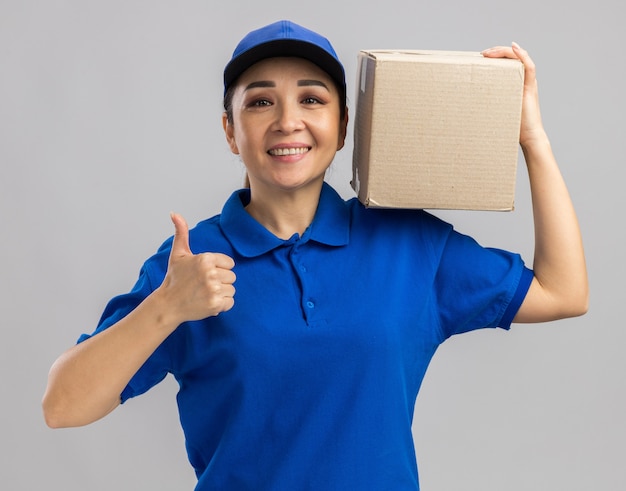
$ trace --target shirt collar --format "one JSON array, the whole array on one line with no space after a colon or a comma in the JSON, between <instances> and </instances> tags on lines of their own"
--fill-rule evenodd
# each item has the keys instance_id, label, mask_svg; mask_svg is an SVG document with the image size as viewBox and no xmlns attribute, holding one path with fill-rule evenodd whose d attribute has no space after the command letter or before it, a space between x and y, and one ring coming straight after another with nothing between
<instances>
[{"instance_id":1,"label":"shirt collar","mask_svg":"<svg viewBox=\"0 0 626 491\"><path fill-rule=\"evenodd\" d=\"M293 241L280 239L270 232L246 212L245 207L250 199L250 189L241 189L233 193L224 205L220 218L220 225L224 233L237 252L245 257L253 257L261 255L277 247ZM331 246L342 246L347 244L349 239L350 213L344 201L331 186L324 182L321 192L318 207L313 221L300 240L304 241L311 240Z\"/></svg>"}]
</instances>

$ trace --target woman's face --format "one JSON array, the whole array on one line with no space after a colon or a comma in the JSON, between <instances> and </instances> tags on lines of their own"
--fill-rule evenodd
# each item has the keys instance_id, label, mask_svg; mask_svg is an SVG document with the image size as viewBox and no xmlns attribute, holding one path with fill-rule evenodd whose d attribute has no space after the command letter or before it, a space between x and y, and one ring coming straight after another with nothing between
<instances>
[{"instance_id":1,"label":"woman's face","mask_svg":"<svg viewBox=\"0 0 626 491\"><path fill-rule=\"evenodd\" d=\"M247 169L252 189L283 190L296 190L313 184L320 186L337 150L344 145L347 119L340 121L339 93L331 77L313 63L300 58L271 58L253 65L239 77L232 99L233 124L228 123L225 115L223 122L228 142L233 153L240 155Z\"/></svg>"}]
</instances>

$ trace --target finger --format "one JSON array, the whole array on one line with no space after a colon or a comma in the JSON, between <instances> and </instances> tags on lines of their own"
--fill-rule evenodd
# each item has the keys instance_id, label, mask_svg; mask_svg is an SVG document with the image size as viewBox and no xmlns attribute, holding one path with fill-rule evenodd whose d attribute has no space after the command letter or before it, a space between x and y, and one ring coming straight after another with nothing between
<instances>
[{"instance_id":1,"label":"finger","mask_svg":"<svg viewBox=\"0 0 626 491\"><path fill-rule=\"evenodd\" d=\"M215 260L215 266L219 268L231 270L235 265L234 260L230 256L220 253L213 253Z\"/></svg>"},{"instance_id":2,"label":"finger","mask_svg":"<svg viewBox=\"0 0 626 491\"><path fill-rule=\"evenodd\" d=\"M175 233L173 239L170 257L177 257L192 254L189 244L189 231L187 221L180 215L172 212L170 216L175 228Z\"/></svg>"},{"instance_id":3,"label":"finger","mask_svg":"<svg viewBox=\"0 0 626 491\"><path fill-rule=\"evenodd\" d=\"M215 287L214 292L214 296L209 304L210 315L218 315L222 312L230 310L234 306L235 287L231 284L221 284Z\"/></svg>"},{"instance_id":4,"label":"finger","mask_svg":"<svg viewBox=\"0 0 626 491\"><path fill-rule=\"evenodd\" d=\"M220 269L219 280L220 282L223 286L228 285L232 286L235 282L236 280L236 276L234 272L232 270L222 269L221 271Z\"/></svg>"},{"instance_id":5,"label":"finger","mask_svg":"<svg viewBox=\"0 0 626 491\"><path fill-rule=\"evenodd\" d=\"M220 311L225 312L231 309L234 305L234 298L232 297L225 297L223 301L222 307Z\"/></svg>"},{"instance_id":6,"label":"finger","mask_svg":"<svg viewBox=\"0 0 626 491\"><path fill-rule=\"evenodd\" d=\"M528 58L528 54L525 50L521 48L519 44L515 42L512 42L511 48L518 58L522 59L523 58Z\"/></svg>"},{"instance_id":7,"label":"finger","mask_svg":"<svg viewBox=\"0 0 626 491\"><path fill-rule=\"evenodd\" d=\"M522 49L516 42L512 42L511 48L516 57L526 66L532 63L532 61L529 56L526 50Z\"/></svg>"},{"instance_id":8,"label":"finger","mask_svg":"<svg viewBox=\"0 0 626 491\"><path fill-rule=\"evenodd\" d=\"M527 82L534 80L535 70L535 65L533 61L526 50L520 47L517 43L513 42L511 47L516 56L523 64L525 68Z\"/></svg>"},{"instance_id":9,"label":"finger","mask_svg":"<svg viewBox=\"0 0 626 491\"><path fill-rule=\"evenodd\" d=\"M501 46L495 46L490 48L489 48L482 51L481 54L486 57L495 58L516 58L516 56L512 48L513 47Z\"/></svg>"},{"instance_id":10,"label":"finger","mask_svg":"<svg viewBox=\"0 0 626 491\"><path fill-rule=\"evenodd\" d=\"M235 287L231 284L227 284L222 286L222 295L224 299L230 299L234 298L236 292Z\"/></svg>"}]
</instances>

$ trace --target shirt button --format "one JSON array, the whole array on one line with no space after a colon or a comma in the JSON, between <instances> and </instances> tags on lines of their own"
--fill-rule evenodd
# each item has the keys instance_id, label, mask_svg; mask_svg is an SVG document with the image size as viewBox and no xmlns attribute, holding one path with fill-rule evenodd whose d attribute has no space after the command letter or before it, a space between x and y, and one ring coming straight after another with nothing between
<instances>
[{"instance_id":1,"label":"shirt button","mask_svg":"<svg viewBox=\"0 0 626 491\"><path fill-rule=\"evenodd\" d=\"M311 309L314 308L315 305L314 302L310 301L307 301L306 306L307 304L307 307Z\"/></svg>"}]
</instances>

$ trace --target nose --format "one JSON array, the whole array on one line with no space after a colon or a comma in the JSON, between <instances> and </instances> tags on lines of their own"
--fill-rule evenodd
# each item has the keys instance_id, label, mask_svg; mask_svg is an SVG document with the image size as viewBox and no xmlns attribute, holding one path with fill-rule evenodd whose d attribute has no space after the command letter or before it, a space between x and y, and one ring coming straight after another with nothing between
<instances>
[{"instance_id":1,"label":"nose","mask_svg":"<svg viewBox=\"0 0 626 491\"><path fill-rule=\"evenodd\" d=\"M276 103L276 118L274 124L274 129L283 133L288 134L301 129L304 127L301 110L298 104L286 102Z\"/></svg>"}]
</instances>

